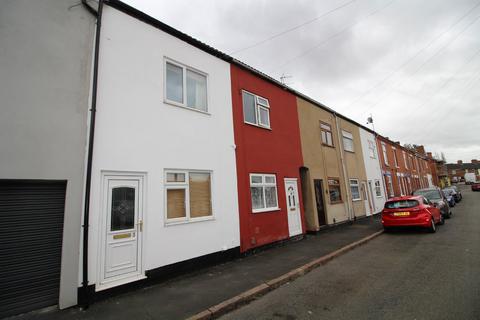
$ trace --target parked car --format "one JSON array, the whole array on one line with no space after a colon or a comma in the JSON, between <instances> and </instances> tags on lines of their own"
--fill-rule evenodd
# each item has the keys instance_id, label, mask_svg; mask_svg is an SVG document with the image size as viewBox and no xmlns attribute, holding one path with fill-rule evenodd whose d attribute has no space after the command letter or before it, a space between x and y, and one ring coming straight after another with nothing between
<instances>
[{"instance_id":1,"label":"parked car","mask_svg":"<svg viewBox=\"0 0 480 320\"><path fill-rule=\"evenodd\" d=\"M454 207L456 203L455 196L454 198L455 191L452 189L448 189L446 188L442 190L445 196L450 207Z\"/></svg>"},{"instance_id":2,"label":"parked car","mask_svg":"<svg viewBox=\"0 0 480 320\"><path fill-rule=\"evenodd\" d=\"M444 217L441 213L440 209L422 195L415 195L411 196L405 196L393 198L390 199L386 202L382 211L382 224L385 230L388 231L394 227L417 226L427 228L432 233L436 231L436 224L444 224Z\"/></svg>"},{"instance_id":3,"label":"parked car","mask_svg":"<svg viewBox=\"0 0 480 320\"><path fill-rule=\"evenodd\" d=\"M444 218L451 218L452 212L449 206L446 198L442 190L436 187L429 188L419 189L413 192L414 195L418 195L423 196L428 200L433 203L435 207L439 208L441 213Z\"/></svg>"},{"instance_id":4,"label":"parked car","mask_svg":"<svg viewBox=\"0 0 480 320\"><path fill-rule=\"evenodd\" d=\"M456 202L460 202L462 199L463 198L462 194L460 190L457 186L451 186L444 189L453 189L455 192L454 197Z\"/></svg>"},{"instance_id":5,"label":"parked car","mask_svg":"<svg viewBox=\"0 0 480 320\"><path fill-rule=\"evenodd\" d=\"M480 182L476 181L478 182L475 182L475 183L471 185L471 190L474 191L480 191Z\"/></svg>"}]
</instances>

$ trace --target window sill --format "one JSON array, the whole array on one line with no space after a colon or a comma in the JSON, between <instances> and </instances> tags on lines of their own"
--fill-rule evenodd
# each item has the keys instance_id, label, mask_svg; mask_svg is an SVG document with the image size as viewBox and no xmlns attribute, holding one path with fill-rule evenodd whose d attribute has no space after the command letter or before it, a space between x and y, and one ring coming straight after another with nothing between
<instances>
[{"instance_id":1,"label":"window sill","mask_svg":"<svg viewBox=\"0 0 480 320\"><path fill-rule=\"evenodd\" d=\"M344 149L345 152L354 153L355 153L355 151L347 150Z\"/></svg>"},{"instance_id":2,"label":"window sill","mask_svg":"<svg viewBox=\"0 0 480 320\"><path fill-rule=\"evenodd\" d=\"M335 146L333 145L327 145L329 144L322 143L322 146L329 147L329 148L333 148L334 150Z\"/></svg>"},{"instance_id":3,"label":"window sill","mask_svg":"<svg viewBox=\"0 0 480 320\"><path fill-rule=\"evenodd\" d=\"M332 202L331 200L330 204L333 205L337 204L341 204L344 202L342 201L336 201Z\"/></svg>"},{"instance_id":4,"label":"window sill","mask_svg":"<svg viewBox=\"0 0 480 320\"><path fill-rule=\"evenodd\" d=\"M273 212L277 212L281 210L281 208L277 207L275 208L268 208L264 209L252 210L253 215L254 214L261 213Z\"/></svg>"},{"instance_id":5,"label":"window sill","mask_svg":"<svg viewBox=\"0 0 480 320\"><path fill-rule=\"evenodd\" d=\"M267 130L272 131L271 127L267 127L252 123L244 121L245 124L255 127Z\"/></svg>"},{"instance_id":6,"label":"window sill","mask_svg":"<svg viewBox=\"0 0 480 320\"><path fill-rule=\"evenodd\" d=\"M361 197L360 199L352 199L352 202L357 202L362 201Z\"/></svg>"},{"instance_id":7,"label":"window sill","mask_svg":"<svg viewBox=\"0 0 480 320\"><path fill-rule=\"evenodd\" d=\"M169 105L184 109L196 112L210 116L211 116L211 114L210 112L197 109L185 106L185 105L174 102L175 101L164 100L164 103Z\"/></svg>"},{"instance_id":8,"label":"window sill","mask_svg":"<svg viewBox=\"0 0 480 320\"><path fill-rule=\"evenodd\" d=\"M207 216L209 217L205 217L193 218L189 220L184 219L182 220L172 220L168 221L168 219L164 224L165 227L173 226L177 225L194 223L199 222L216 220L215 219L213 216Z\"/></svg>"}]
</instances>

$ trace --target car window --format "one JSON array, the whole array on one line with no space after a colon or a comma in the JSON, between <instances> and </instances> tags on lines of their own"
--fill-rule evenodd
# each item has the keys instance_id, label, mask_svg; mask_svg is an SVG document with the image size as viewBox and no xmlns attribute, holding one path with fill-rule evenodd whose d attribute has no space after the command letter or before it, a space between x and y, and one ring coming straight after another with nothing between
<instances>
[{"instance_id":1,"label":"car window","mask_svg":"<svg viewBox=\"0 0 480 320\"><path fill-rule=\"evenodd\" d=\"M414 195L421 195L425 197L430 200L441 200L442 198L442 196L438 190L418 190L414 192Z\"/></svg>"},{"instance_id":2,"label":"car window","mask_svg":"<svg viewBox=\"0 0 480 320\"><path fill-rule=\"evenodd\" d=\"M410 200L405 200L389 201L385 203L385 208L390 209L409 208L415 207L419 205L418 201L408 199Z\"/></svg>"}]
</instances>

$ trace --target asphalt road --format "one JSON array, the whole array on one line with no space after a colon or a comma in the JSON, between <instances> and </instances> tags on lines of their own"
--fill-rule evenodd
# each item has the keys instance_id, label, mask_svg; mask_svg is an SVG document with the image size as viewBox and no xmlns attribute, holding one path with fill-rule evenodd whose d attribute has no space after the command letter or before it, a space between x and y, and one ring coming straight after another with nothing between
<instances>
[{"instance_id":1,"label":"asphalt road","mask_svg":"<svg viewBox=\"0 0 480 320\"><path fill-rule=\"evenodd\" d=\"M480 192L471 192L469 186L461 186L464 200L453 208L453 217L443 226L439 226L435 235L418 230L408 230L385 234L298 279L221 318L225 319L283 319L287 320L302 319L439 319L480 319Z\"/></svg>"}]
</instances>

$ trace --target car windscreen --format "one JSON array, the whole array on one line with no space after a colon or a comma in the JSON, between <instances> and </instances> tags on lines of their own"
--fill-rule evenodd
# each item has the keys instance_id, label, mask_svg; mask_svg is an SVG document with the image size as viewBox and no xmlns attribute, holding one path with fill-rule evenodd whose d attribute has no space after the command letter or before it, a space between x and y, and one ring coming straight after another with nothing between
<instances>
[{"instance_id":1,"label":"car windscreen","mask_svg":"<svg viewBox=\"0 0 480 320\"><path fill-rule=\"evenodd\" d=\"M425 197L430 200L441 200L442 198L442 197L438 190L418 190L414 192L414 195L421 195Z\"/></svg>"},{"instance_id":2,"label":"car windscreen","mask_svg":"<svg viewBox=\"0 0 480 320\"><path fill-rule=\"evenodd\" d=\"M443 191L446 195L450 195L455 194L455 190L453 189L445 188L447 189L443 189Z\"/></svg>"},{"instance_id":3,"label":"car windscreen","mask_svg":"<svg viewBox=\"0 0 480 320\"><path fill-rule=\"evenodd\" d=\"M413 200L409 199L410 200L405 200L389 201L385 203L385 208L390 209L397 209L410 208L415 207L419 205L419 203L417 200Z\"/></svg>"}]
</instances>

